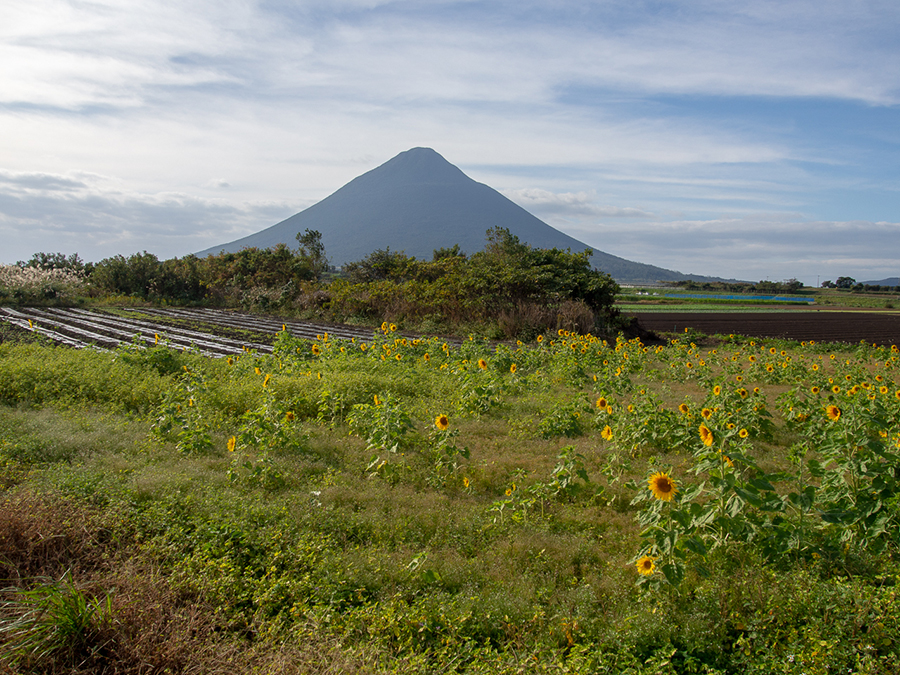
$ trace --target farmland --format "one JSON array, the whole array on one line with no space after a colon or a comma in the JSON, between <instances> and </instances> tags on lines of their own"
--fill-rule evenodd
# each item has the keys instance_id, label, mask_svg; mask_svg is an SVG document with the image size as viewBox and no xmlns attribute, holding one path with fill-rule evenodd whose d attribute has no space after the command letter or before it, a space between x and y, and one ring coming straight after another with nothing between
<instances>
[{"instance_id":1,"label":"farmland","mask_svg":"<svg viewBox=\"0 0 900 675\"><path fill-rule=\"evenodd\" d=\"M83 349L10 341L0 344L0 457L4 498L0 518L0 565L8 581L0 635L7 666L16 672L412 672L730 673L897 672L896 549L900 532L898 457L900 406L897 351L890 342L846 345L723 335L712 340L682 328L659 345L556 331L523 343L417 338L386 322L375 331L197 310L18 310L6 320L102 348Z\"/></svg>"}]
</instances>

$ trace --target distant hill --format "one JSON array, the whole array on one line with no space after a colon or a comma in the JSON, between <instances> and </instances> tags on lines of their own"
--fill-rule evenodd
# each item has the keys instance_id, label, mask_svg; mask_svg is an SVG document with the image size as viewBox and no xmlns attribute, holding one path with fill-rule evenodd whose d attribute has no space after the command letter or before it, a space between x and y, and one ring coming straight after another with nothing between
<instances>
[{"instance_id":1,"label":"distant hill","mask_svg":"<svg viewBox=\"0 0 900 675\"><path fill-rule=\"evenodd\" d=\"M869 285L874 286L878 285L883 286L889 286L893 287L900 286L900 277L892 277L886 279L871 281L867 281L861 282L865 285Z\"/></svg>"},{"instance_id":2,"label":"distant hill","mask_svg":"<svg viewBox=\"0 0 900 675\"><path fill-rule=\"evenodd\" d=\"M485 232L491 227L503 227L532 247L568 249L579 252L591 247L553 228L487 185L474 181L432 149L414 148L400 154L378 167L356 178L323 200L287 219L252 235L200 251L197 256L214 255L223 252L236 252L246 247L268 248L283 243L295 248L297 233L307 229L320 231L330 264L338 266L362 259L375 250L389 248L419 258L430 259L435 249L459 244L463 251L470 254L482 249L486 242ZM634 283L689 279L713 280L627 260L594 249L592 263L621 282Z\"/></svg>"}]
</instances>

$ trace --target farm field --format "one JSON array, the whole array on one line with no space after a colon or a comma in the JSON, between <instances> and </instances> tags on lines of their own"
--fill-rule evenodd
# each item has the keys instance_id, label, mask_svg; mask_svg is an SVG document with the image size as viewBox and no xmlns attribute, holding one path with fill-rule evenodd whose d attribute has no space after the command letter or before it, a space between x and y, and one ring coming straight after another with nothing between
<instances>
[{"instance_id":1,"label":"farm field","mask_svg":"<svg viewBox=\"0 0 900 675\"><path fill-rule=\"evenodd\" d=\"M900 313L889 312L800 310L733 312L718 311L702 312L691 311L686 305L685 311L630 312L626 315L637 317L642 326L648 330L662 332L682 332L686 329L708 335L725 335L734 334L801 341L857 343L861 341L883 345L900 345Z\"/></svg>"},{"instance_id":2,"label":"farm field","mask_svg":"<svg viewBox=\"0 0 900 675\"><path fill-rule=\"evenodd\" d=\"M11 672L525 673L900 673L900 609L896 597L900 535L900 352L889 343L839 344L734 336L705 340L693 324L659 345L558 332L524 343L415 338L387 323L374 331L196 310L6 310L5 322L98 349L0 343L0 574L7 580L0 612L0 662Z\"/></svg>"}]
</instances>

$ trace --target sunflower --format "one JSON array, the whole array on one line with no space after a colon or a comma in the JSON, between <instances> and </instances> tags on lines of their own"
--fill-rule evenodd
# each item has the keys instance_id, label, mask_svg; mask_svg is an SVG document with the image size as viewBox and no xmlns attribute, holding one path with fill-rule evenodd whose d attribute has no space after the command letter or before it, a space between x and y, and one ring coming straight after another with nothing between
<instances>
[{"instance_id":1,"label":"sunflower","mask_svg":"<svg viewBox=\"0 0 900 675\"><path fill-rule=\"evenodd\" d=\"M638 559L636 563L637 571L643 576L649 576L653 574L656 568L655 563L655 558L646 555Z\"/></svg>"},{"instance_id":2,"label":"sunflower","mask_svg":"<svg viewBox=\"0 0 900 675\"><path fill-rule=\"evenodd\" d=\"M747 438L749 434L749 433L746 428L741 428L738 434L740 438Z\"/></svg>"},{"instance_id":3,"label":"sunflower","mask_svg":"<svg viewBox=\"0 0 900 675\"><path fill-rule=\"evenodd\" d=\"M828 418L833 421L837 421L841 416L841 412L840 408L834 405L828 405L825 410Z\"/></svg>"},{"instance_id":4,"label":"sunflower","mask_svg":"<svg viewBox=\"0 0 900 675\"><path fill-rule=\"evenodd\" d=\"M819 394L820 390L821 389L817 386L813 386L811 389L811 393L814 394Z\"/></svg>"},{"instance_id":5,"label":"sunflower","mask_svg":"<svg viewBox=\"0 0 900 675\"><path fill-rule=\"evenodd\" d=\"M317 356L319 355L321 350L320 350L319 346L314 344L311 348L311 351L313 355Z\"/></svg>"},{"instance_id":6,"label":"sunflower","mask_svg":"<svg viewBox=\"0 0 900 675\"><path fill-rule=\"evenodd\" d=\"M517 365L514 363L510 365L510 373L515 374L517 370Z\"/></svg>"},{"instance_id":7,"label":"sunflower","mask_svg":"<svg viewBox=\"0 0 900 675\"><path fill-rule=\"evenodd\" d=\"M704 419L709 420L712 415L712 410L708 408L703 408L701 411L701 415Z\"/></svg>"},{"instance_id":8,"label":"sunflower","mask_svg":"<svg viewBox=\"0 0 900 675\"><path fill-rule=\"evenodd\" d=\"M434 422L436 427L441 431L446 431L449 427L449 418L445 415L441 414L436 417Z\"/></svg>"},{"instance_id":9,"label":"sunflower","mask_svg":"<svg viewBox=\"0 0 900 675\"><path fill-rule=\"evenodd\" d=\"M538 335L536 339L537 342L539 343L543 342L544 337L542 336L544 335Z\"/></svg>"},{"instance_id":10,"label":"sunflower","mask_svg":"<svg viewBox=\"0 0 900 675\"><path fill-rule=\"evenodd\" d=\"M743 388L741 388L737 390L738 395L743 399L746 399L749 394L747 390Z\"/></svg>"},{"instance_id":11,"label":"sunflower","mask_svg":"<svg viewBox=\"0 0 900 675\"><path fill-rule=\"evenodd\" d=\"M291 411L287 411L285 415L285 421L288 422L293 422L295 419L295 414Z\"/></svg>"},{"instance_id":12,"label":"sunflower","mask_svg":"<svg viewBox=\"0 0 900 675\"><path fill-rule=\"evenodd\" d=\"M608 404L607 400L602 396L597 399L596 403L596 407L600 410L604 410L607 408Z\"/></svg>"},{"instance_id":13,"label":"sunflower","mask_svg":"<svg viewBox=\"0 0 900 675\"><path fill-rule=\"evenodd\" d=\"M685 415L687 415L689 411L689 406L685 403L681 403L678 407L679 412Z\"/></svg>"},{"instance_id":14,"label":"sunflower","mask_svg":"<svg viewBox=\"0 0 900 675\"><path fill-rule=\"evenodd\" d=\"M227 447L229 452L234 452L236 444L236 438L237 437L233 436L228 439Z\"/></svg>"},{"instance_id":15,"label":"sunflower","mask_svg":"<svg viewBox=\"0 0 900 675\"><path fill-rule=\"evenodd\" d=\"M483 370L487 370L487 362L483 359L479 359L477 363L478 367Z\"/></svg>"},{"instance_id":16,"label":"sunflower","mask_svg":"<svg viewBox=\"0 0 900 675\"><path fill-rule=\"evenodd\" d=\"M718 385L716 385L713 389L713 394L717 396L721 394L721 387Z\"/></svg>"},{"instance_id":17,"label":"sunflower","mask_svg":"<svg viewBox=\"0 0 900 675\"><path fill-rule=\"evenodd\" d=\"M263 385L263 388L267 388L267 386L271 377L271 374L267 374L265 377Z\"/></svg>"},{"instance_id":18,"label":"sunflower","mask_svg":"<svg viewBox=\"0 0 900 675\"><path fill-rule=\"evenodd\" d=\"M701 424L699 428L699 434L702 441L706 446L711 446L714 441L714 436L712 431L705 425Z\"/></svg>"},{"instance_id":19,"label":"sunflower","mask_svg":"<svg viewBox=\"0 0 900 675\"><path fill-rule=\"evenodd\" d=\"M426 362L429 362L431 357L430 357L429 353L425 353L423 356L423 360Z\"/></svg>"},{"instance_id":20,"label":"sunflower","mask_svg":"<svg viewBox=\"0 0 900 675\"><path fill-rule=\"evenodd\" d=\"M378 406L381 404L381 400L379 398L377 394L373 396L374 403L377 407Z\"/></svg>"},{"instance_id":21,"label":"sunflower","mask_svg":"<svg viewBox=\"0 0 900 675\"><path fill-rule=\"evenodd\" d=\"M677 487L675 482L671 479L667 473L663 472L658 472L649 478L648 483L649 489L655 498L662 501L671 501L677 492Z\"/></svg>"},{"instance_id":22,"label":"sunflower","mask_svg":"<svg viewBox=\"0 0 900 675\"><path fill-rule=\"evenodd\" d=\"M605 440L609 441L613 438L613 433L611 428L608 424L601 432L601 437Z\"/></svg>"}]
</instances>

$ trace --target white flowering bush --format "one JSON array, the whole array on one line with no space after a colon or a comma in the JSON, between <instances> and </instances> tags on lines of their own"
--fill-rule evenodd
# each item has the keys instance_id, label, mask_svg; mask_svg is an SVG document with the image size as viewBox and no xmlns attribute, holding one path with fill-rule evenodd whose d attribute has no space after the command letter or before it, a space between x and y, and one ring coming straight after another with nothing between
<instances>
[{"instance_id":1,"label":"white flowering bush","mask_svg":"<svg viewBox=\"0 0 900 675\"><path fill-rule=\"evenodd\" d=\"M58 302L72 299L84 283L83 273L65 269L42 269L35 267L21 267L17 265L0 265L0 302L19 304L43 304L49 301Z\"/></svg>"}]
</instances>

